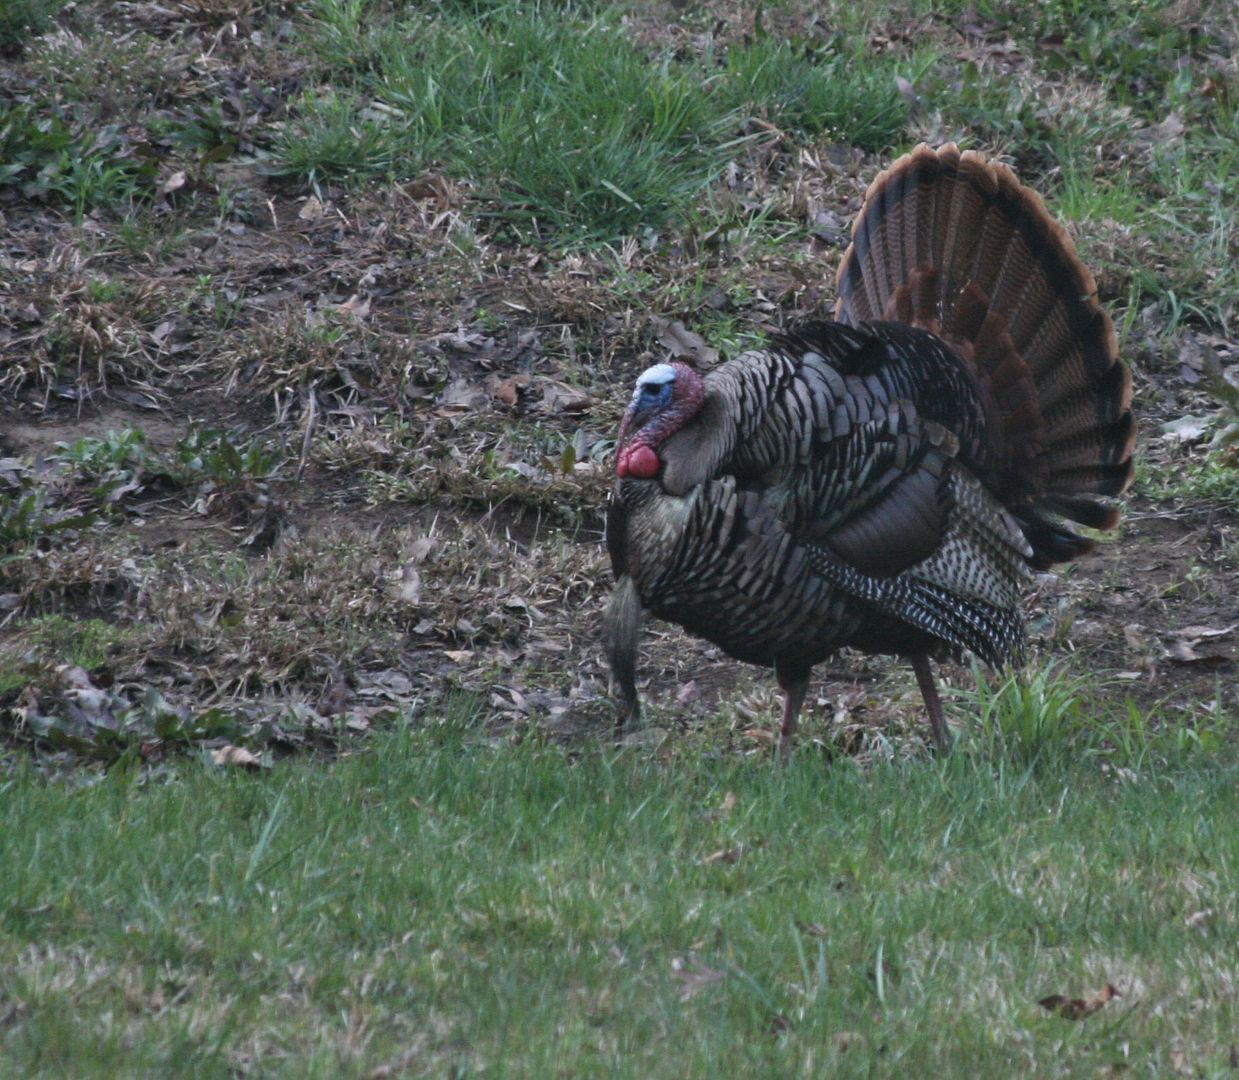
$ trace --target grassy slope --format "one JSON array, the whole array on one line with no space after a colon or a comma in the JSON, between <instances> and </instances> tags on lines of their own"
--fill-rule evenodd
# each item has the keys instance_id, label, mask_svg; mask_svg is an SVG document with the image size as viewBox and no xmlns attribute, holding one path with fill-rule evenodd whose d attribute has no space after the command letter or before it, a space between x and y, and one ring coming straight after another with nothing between
<instances>
[{"instance_id":1,"label":"grassy slope","mask_svg":"<svg viewBox=\"0 0 1239 1080\"><path fill-rule=\"evenodd\" d=\"M1224 656L1168 665L1162 644L1187 624L1227 625L1238 550L1225 513L1239 474L1207 449L1148 443L1133 522L1172 509L1204 523L1050 585L1034 612L1039 643L1132 681L1085 686L1044 667L952 761L917 761L917 710L865 667L842 668L807 728L836 754L913 756L901 765L825 764L806 747L785 773L736 751L774 712L711 710L712 661L691 642L651 642L652 698L676 703L660 750L547 749L536 733L602 687L592 640L606 574L595 536L606 471L562 472L565 446L603 463L629 378L655 355L648 313L683 318L725 351L828 304L835 229L890 154L918 139L958 138L1008 156L1067 221L1120 325L1145 424L1212 406L1178 375L1234 318L1235 32L1210 4L992 1L765 5L765 26L722 3L677 7L454 4L189 0L182 6L75 4L60 14L68 28L5 60L0 182L19 254L0 281L4 417L27 428L0 490L0 700L13 753L0 784L0 1075L740 1075L1223 1075L1236 1058L1236 761ZM374 722L372 742L347 756L238 776L177 758L187 743L328 741ZM389 735L380 704L433 716L445 685L483 690L485 738L451 728ZM43 735L121 765L91 787L40 779ZM1036 1001L1050 994L1086 997L1110 981L1123 995L1080 1024L1049 1015ZM108 700L82 722L89 697L56 681L64 663L83 666ZM426 539L418 601L398 599L392 580ZM529 742L496 741L510 688ZM496 403L490 376L531 379L519 404ZM545 406L545 391L587 396L584 409ZM957 712L993 718L984 691ZM150 436L117 436L121 415Z\"/></svg>"},{"instance_id":2,"label":"grassy slope","mask_svg":"<svg viewBox=\"0 0 1239 1080\"><path fill-rule=\"evenodd\" d=\"M543 1076L897 1075L1084 1076L1106 1066L1138 1076L1224 1076L1238 1023L1236 958L1239 786L1234 757L1108 777L1089 765L1048 759L1028 768L989 754L866 771L804 752L785 770L707 755L654 761L645 754L586 748L577 758L532 742L484 746L450 728L394 735L330 767L300 761L255 778L186 764L173 782L143 787L121 772L85 789L13 775L0 799L0 1019L0 1072L24 1076L178 1074L328 1076L481 1074ZM1044 995L1088 996L1109 980L1123 995L1083 1022L1062 1019L1037 1006Z\"/></svg>"}]
</instances>

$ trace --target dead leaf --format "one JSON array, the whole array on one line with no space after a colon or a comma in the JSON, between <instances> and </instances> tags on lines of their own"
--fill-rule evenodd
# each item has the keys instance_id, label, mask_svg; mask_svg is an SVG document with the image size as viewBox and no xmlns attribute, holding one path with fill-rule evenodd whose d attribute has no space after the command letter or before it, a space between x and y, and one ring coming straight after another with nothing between
<instances>
[{"instance_id":1,"label":"dead leaf","mask_svg":"<svg viewBox=\"0 0 1239 1080\"><path fill-rule=\"evenodd\" d=\"M1179 373L1184 382L1191 386L1201 381L1203 369L1203 348L1198 338L1190 335L1185 335L1180 340L1178 349Z\"/></svg>"},{"instance_id":2,"label":"dead leaf","mask_svg":"<svg viewBox=\"0 0 1239 1080\"><path fill-rule=\"evenodd\" d=\"M543 400L539 403L539 411L551 415L581 412L589 409L593 403L591 397L582 391L564 384L540 379L544 386Z\"/></svg>"},{"instance_id":3,"label":"dead leaf","mask_svg":"<svg viewBox=\"0 0 1239 1080\"><path fill-rule=\"evenodd\" d=\"M700 689L695 681L690 681L687 683L683 684L677 689L675 698L677 706L682 709L687 709L696 704L700 697Z\"/></svg>"},{"instance_id":4,"label":"dead leaf","mask_svg":"<svg viewBox=\"0 0 1239 1080\"><path fill-rule=\"evenodd\" d=\"M812 225L812 235L817 239L829 244L842 247L846 245L850 236L850 227L834 212L823 208L815 213Z\"/></svg>"},{"instance_id":5,"label":"dead leaf","mask_svg":"<svg viewBox=\"0 0 1239 1080\"><path fill-rule=\"evenodd\" d=\"M436 545L434 537L421 537L410 546L408 554L408 561L415 564L420 564L426 560Z\"/></svg>"},{"instance_id":6,"label":"dead leaf","mask_svg":"<svg viewBox=\"0 0 1239 1080\"><path fill-rule=\"evenodd\" d=\"M229 766L243 768L251 770L258 770L266 767L260 758L246 748L229 744L212 751L212 762L217 766Z\"/></svg>"},{"instance_id":7,"label":"dead leaf","mask_svg":"<svg viewBox=\"0 0 1239 1080\"><path fill-rule=\"evenodd\" d=\"M453 662L459 664L463 664L473 659L474 653L472 650L448 650L443 654Z\"/></svg>"},{"instance_id":8,"label":"dead leaf","mask_svg":"<svg viewBox=\"0 0 1239 1080\"><path fill-rule=\"evenodd\" d=\"M427 173L415 178L407 183L403 188L404 193L414 200L433 198L441 204L446 205L451 202L451 187L442 175L435 173Z\"/></svg>"},{"instance_id":9,"label":"dead leaf","mask_svg":"<svg viewBox=\"0 0 1239 1080\"><path fill-rule=\"evenodd\" d=\"M1214 418L1206 416L1187 415L1166 423L1162 424L1163 439L1167 441L1175 441L1179 443L1194 443L1202 441L1212 424Z\"/></svg>"},{"instance_id":10,"label":"dead leaf","mask_svg":"<svg viewBox=\"0 0 1239 1080\"><path fill-rule=\"evenodd\" d=\"M711 853L703 859L703 865L712 865L716 863L722 863L726 865L735 865L743 854L743 845L737 845L731 848L720 849Z\"/></svg>"},{"instance_id":11,"label":"dead leaf","mask_svg":"<svg viewBox=\"0 0 1239 1080\"><path fill-rule=\"evenodd\" d=\"M796 921L795 926L804 933L816 938L826 938L828 935L827 929L817 922L808 923Z\"/></svg>"},{"instance_id":12,"label":"dead leaf","mask_svg":"<svg viewBox=\"0 0 1239 1080\"><path fill-rule=\"evenodd\" d=\"M1184 134L1186 127L1183 114L1177 110L1173 110L1157 125L1150 131L1151 141L1157 144L1166 144L1176 141Z\"/></svg>"},{"instance_id":13,"label":"dead leaf","mask_svg":"<svg viewBox=\"0 0 1239 1080\"><path fill-rule=\"evenodd\" d=\"M709 347L702 336L687 329L682 321L653 316L652 321L657 341L670 351L673 357L691 361L694 366L701 368L712 366L718 357L717 350Z\"/></svg>"},{"instance_id":14,"label":"dead leaf","mask_svg":"<svg viewBox=\"0 0 1239 1080\"><path fill-rule=\"evenodd\" d=\"M369 317L371 310L371 302L369 297L364 297L354 294L346 301L336 306L336 310L343 314L350 315L356 319L363 320Z\"/></svg>"},{"instance_id":15,"label":"dead leaf","mask_svg":"<svg viewBox=\"0 0 1239 1080\"><path fill-rule=\"evenodd\" d=\"M757 727L752 727L741 730L741 734L746 737L755 740L771 744L775 741L776 737L775 733L769 728Z\"/></svg>"},{"instance_id":16,"label":"dead leaf","mask_svg":"<svg viewBox=\"0 0 1239 1080\"><path fill-rule=\"evenodd\" d=\"M1205 909L1194 912L1185 919L1184 924L1186 928L1193 929L1203 926L1207 922L1215 915L1214 909Z\"/></svg>"},{"instance_id":17,"label":"dead leaf","mask_svg":"<svg viewBox=\"0 0 1239 1080\"><path fill-rule=\"evenodd\" d=\"M455 412L463 412L479 408L487 402L488 394L480 385L464 377L457 377L450 382L438 396L437 403L441 408Z\"/></svg>"},{"instance_id":18,"label":"dead leaf","mask_svg":"<svg viewBox=\"0 0 1239 1080\"><path fill-rule=\"evenodd\" d=\"M1104 987L1088 999L1068 998L1062 995L1051 995L1037 1001L1040 1006L1069 1020L1081 1020L1097 1011L1113 998L1121 996L1119 991L1108 981Z\"/></svg>"},{"instance_id":19,"label":"dead leaf","mask_svg":"<svg viewBox=\"0 0 1239 1080\"><path fill-rule=\"evenodd\" d=\"M322 203L315 195L310 195L306 200L298 213L298 218L305 221L315 221L322 218L325 211Z\"/></svg>"},{"instance_id":20,"label":"dead leaf","mask_svg":"<svg viewBox=\"0 0 1239 1080\"><path fill-rule=\"evenodd\" d=\"M676 957L671 960L672 977L681 985L680 1002L686 1002L704 990L721 983L724 978L724 972L711 968L695 954L689 954L688 958Z\"/></svg>"},{"instance_id":21,"label":"dead leaf","mask_svg":"<svg viewBox=\"0 0 1239 1080\"><path fill-rule=\"evenodd\" d=\"M412 605L418 605L420 601L421 581L419 572L416 568L416 562L412 559L408 559L402 569L399 596L402 602Z\"/></svg>"},{"instance_id":22,"label":"dead leaf","mask_svg":"<svg viewBox=\"0 0 1239 1080\"><path fill-rule=\"evenodd\" d=\"M1200 653L1196 651L1193 643L1182 639L1173 641L1166 647L1164 655L1174 663L1185 664L1219 665L1227 663L1229 659L1226 655L1219 653Z\"/></svg>"},{"instance_id":23,"label":"dead leaf","mask_svg":"<svg viewBox=\"0 0 1239 1080\"><path fill-rule=\"evenodd\" d=\"M919 96L916 92L911 81L904 77L896 75L894 79L897 91L908 106L910 115L914 117L920 112L921 104Z\"/></svg>"},{"instance_id":24,"label":"dead leaf","mask_svg":"<svg viewBox=\"0 0 1239 1080\"><path fill-rule=\"evenodd\" d=\"M1197 625L1188 626L1174 632L1174 636L1194 642L1202 640L1228 636L1239 627L1239 623L1223 628L1214 628Z\"/></svg>"},{"instance_id":25,"label":"dead leaf","mask_svg":"<svg viewBox=\"0 0 1239 1080\"><path fill-rule=\"evenodd\" d=\"M506 405L515 406L524 392L528 388L530 381L529 376L521 374L497 381L493 384L491 390L492 396Z\"/></svg>"},{"instance_id":26,"label":"dead leaf","mask_svg":"<svg viewBox=\"0 0 1239 1080\"><path fill-rule=\"evenodd\" d=\"M769 1019L768 1024L768 1028L771 1033L776 1036L787 1032L792 1029L792 1024L790 1020L782 1014L774 1014Z\"/></svg>"},{"instance_id":27,"label":"dead leaf","mask_svg":"<svg viewBox=\"0 0 1239 1080\"><path fill-rule=\"evenodd\" d=\"M168 177L160 186L161 193L168 196L186 185L187 179L187 173L183 170L179 170Z\"/></svg>"}]
</instances>

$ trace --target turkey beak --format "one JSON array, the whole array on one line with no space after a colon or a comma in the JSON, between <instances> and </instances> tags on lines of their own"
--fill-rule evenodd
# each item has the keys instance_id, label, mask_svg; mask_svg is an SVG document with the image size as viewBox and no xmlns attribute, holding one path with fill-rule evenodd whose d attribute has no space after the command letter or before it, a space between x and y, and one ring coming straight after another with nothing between
<instances>
[{"instance_id":1,"label":"turkey beak","mask_svg":"<svg viewBox=\"0 0 1239 1080\"><path fill-rule=\"evenodd\" d=\"M623 450L633 431L633 425L634 409L630 406L625 412L618 431L616 442L616 473L622 478L627 472L620 472L620 464L622 460Z\"/></svg>"}]
</instances>

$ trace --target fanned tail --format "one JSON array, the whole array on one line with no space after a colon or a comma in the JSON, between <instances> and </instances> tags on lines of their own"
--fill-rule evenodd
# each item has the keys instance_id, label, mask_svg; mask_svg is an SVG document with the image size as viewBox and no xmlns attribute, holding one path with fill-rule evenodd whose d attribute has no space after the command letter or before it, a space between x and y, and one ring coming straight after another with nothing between
<instances>
[{"instance_id":1,"label":"fanned tail","mask_svg":"<svg viewBox=\"0 0 1239 1080\"><path fill-rule=\"evenodd\" d=\"M1131 412L1131 376L1118 354L1114 327L1097 300L1095 283L1063 228L1050 217L1036 193L1020 184L1008 167L949 144L936 151L922 144L878 176L869 189L839 271L836 320L849 324L880 320L901 322L928 330L947 340L970 365L988 399L994 472L989 486L1017 519L1033 551L1028 562L1039 569L1076 557L1091 548L1093 542L1073 532L1061 519L1103 531L1117 524L1118 512L1106 499L1124 491L1131 481L1135 427Z\"/></svg>"}]
</instances>

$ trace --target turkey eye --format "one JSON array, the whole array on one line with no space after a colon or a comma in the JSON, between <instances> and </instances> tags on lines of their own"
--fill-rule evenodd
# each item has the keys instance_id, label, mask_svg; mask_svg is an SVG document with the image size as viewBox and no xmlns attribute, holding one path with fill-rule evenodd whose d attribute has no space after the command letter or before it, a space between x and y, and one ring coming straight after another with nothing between
<instances>
[{"instance_id":1,"label":"turkey eye","mask_svg":"<svg viewBox=\"0 0 1239 1080\"><path fill-rule=\"evenodd\" d=\"M658 397L661 393L662 387L657 385L647 384L642 387L642 394L644 398L651 399Z\"/></svg>"}]
</instances>

